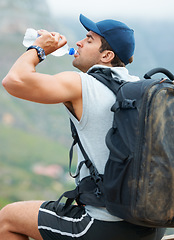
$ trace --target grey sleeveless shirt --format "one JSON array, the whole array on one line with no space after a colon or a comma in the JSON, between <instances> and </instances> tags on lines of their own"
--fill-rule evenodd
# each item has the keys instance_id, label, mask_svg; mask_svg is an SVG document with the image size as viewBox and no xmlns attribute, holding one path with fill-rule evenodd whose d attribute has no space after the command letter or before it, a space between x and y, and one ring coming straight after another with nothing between
<instances>
[{"instance_id":1,"label":"grey sleeveless shirt","mask_svg":"<svg viewBox=\"0 0 174 240\"><path fill-rule=\"evenodd\" d=\"M82 85L83 112L80 121L75 118L67 108L69 114L71 119L75 125L82 143L82 144L90 159L94 164L97 168L100 174L103 174L104 172L105 165L109 155L109 151L105 143L105 137L109 129L112 125L113 118L113 114L110 110L115 101L115 96L105 85L101 83L93 77L85 73L80 72L80 74ZM90 216L96 219L106 221L121 221L121 219L112 215L104 208L98 208L86 205L86 210ZM134 76L129 75L128 70L123 67L114 67L110 69L112 69L113 75L121 79L128 81L135 81L140 79ZM77 182L90 174L88 170L84 164L81 170L79 178L76 180ZM78 162L83 161L83 157L80 150L77 147L78 155ZM96 65L91 68L105 67L107 66L100 65Z\"/></svg>"}]
</instances>

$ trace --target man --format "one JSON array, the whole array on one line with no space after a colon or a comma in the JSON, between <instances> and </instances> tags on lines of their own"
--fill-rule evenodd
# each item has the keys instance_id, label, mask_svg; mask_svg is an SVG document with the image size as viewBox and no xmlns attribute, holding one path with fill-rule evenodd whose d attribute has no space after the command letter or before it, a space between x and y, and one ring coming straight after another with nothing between
<instances>
[{"instance_id":1,"label":"man","mask_svg":"<svg viewBox=\"0 0 174 240\"><path fill-rule=\"evenodd\" d=\"M78 47L77 53L74 56L73 65L82 72L63 72L53 76L37 73L35 68L39 62L43 60L45 56L58 49L66 43L65 37L55 32L50 33L44 30L38 32L41 36L36 40L32 47L18 59L2 82L3 85L8 92L16 97L35 102L49 104L62 103L65 105L69 115L76 127L82 143L91 160L92 160L100 173L104 172L105 164L108 158L109 152L105 144L105 136L112 123L113 118L113 114L110 109L115 100L114 94L105 86L87 73L88 69L107 68L111 68L113 76L129 81L134 81L139 79L129 75L125 65L132 61L132 57L134 52L134 34L132 30L124 24L120 22L112 20L106 20L96 23L93 22L84 16L80 14L80 20L83 25L88 31L86 38L76 43ZM59 210L63 209L61 204L55 207L55 202L28 201L30 202L20 202L7 205L0 213L0 236L2 240L26 240L31 237L37 240L72 239L85 239L100 240L104 239L113 240L136 240L140 239L145 240L158 240L162 238L164 230L143 227L130 224L119 218L110 214L105 208L98 208L90 205L84 206L71 205L66 213L63 217L59 215ZM88 170L84 165L80 171L80 175L77 182L89 174ZM83 159L81 152L79 150L78 155L79 164Z\"/></svg>"}]
</instances>

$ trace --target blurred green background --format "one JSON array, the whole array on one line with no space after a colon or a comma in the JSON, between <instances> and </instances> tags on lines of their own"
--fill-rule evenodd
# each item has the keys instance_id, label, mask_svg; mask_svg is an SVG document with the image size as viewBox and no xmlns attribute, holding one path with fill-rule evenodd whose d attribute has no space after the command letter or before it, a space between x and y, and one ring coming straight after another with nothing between
<instances>
[{"instance_id":1,"label":"blurred green background","mask_svg":"<svg viewBox=\"0 0 174 240\"><path fill-rule=\"evenodd\" d=\"M57 199L62 192L75 186L68 174L68 153L71 142L71 135L69 131L69 122L66 111L63 105L46 105L28 102L13 97L6 92L0 84L0 209L9 202L33 199L39 200L50 199ZM47 29L50 31L61 31L64 27L59 22L52 18L47 6L46 1L6 1L1 0L0 5L0 14L1 18L0 31L0 75L1 81L17 58L26 50L22 44L23 38L26 28L31 27L37 29ZM38 66L37 70L43 73L48 73L53 74L65 70L73 69L71 65L72 57L66 55L60 59L53 56L48 56L46 61ZM71 31L67 30L69 37Z\"/></svg>"}]
</instances>

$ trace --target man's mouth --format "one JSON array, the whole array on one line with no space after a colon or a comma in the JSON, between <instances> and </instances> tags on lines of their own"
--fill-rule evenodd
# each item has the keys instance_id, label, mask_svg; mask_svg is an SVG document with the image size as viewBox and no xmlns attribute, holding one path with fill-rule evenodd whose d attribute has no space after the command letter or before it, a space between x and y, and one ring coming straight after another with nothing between
<instances>
[{"instance_id":1,"label":"man's mouth","mask_svg":"<svg viewBox=\"0 0 174 240\"><path fill-rule=\"evenodd\" d=\"M78 51L76 51L74 55L74 57L78 57L80 55Z\"/></svg>"}]
</instances>

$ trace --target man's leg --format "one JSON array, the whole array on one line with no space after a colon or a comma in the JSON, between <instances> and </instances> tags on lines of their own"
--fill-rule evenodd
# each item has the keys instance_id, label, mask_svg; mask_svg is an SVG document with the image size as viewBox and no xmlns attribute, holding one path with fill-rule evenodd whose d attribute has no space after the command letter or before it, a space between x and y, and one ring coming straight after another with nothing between
<instances>
[{"instance_id":1,"label":"man's leg","mask_svg":"<svg viewBox=\"0 0 174 240\"><path fill-rule=\"evenodd\" d=\"M41 205L44 202L40 201L26 201L24 202L18 202L10 204L4 207L0 212L0 239L3 240L28 240L28 236L36 240L43 240L39 232L38 227L38 215L39 209Z\"/></svg>"}]
</instances>

